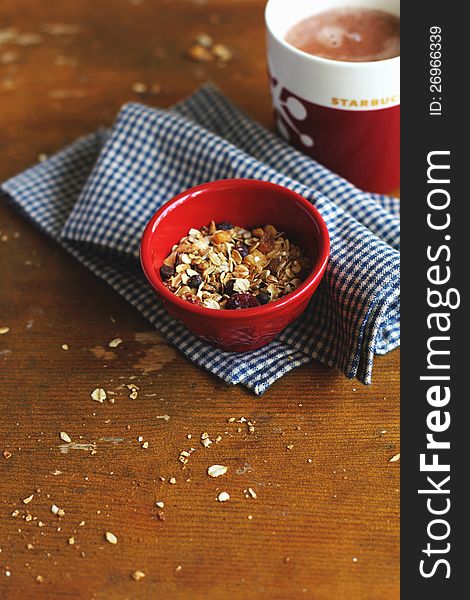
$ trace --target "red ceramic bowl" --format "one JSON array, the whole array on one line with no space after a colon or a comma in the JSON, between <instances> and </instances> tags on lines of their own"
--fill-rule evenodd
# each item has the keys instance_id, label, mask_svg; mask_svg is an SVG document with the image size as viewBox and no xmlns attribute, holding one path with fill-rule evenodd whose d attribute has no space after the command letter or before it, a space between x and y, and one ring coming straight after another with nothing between
<instances>
[{"instance_id":1,"label":"red ceramic bowl","mask_svg":"<svg viewBox=\"0 0 470 600\"><path fill-rule=\"evenodd\" d=\"M227 351L241 352L254 350L266 344L303 312L317 287L324 273L329 255L329 237L326 225L317 210L305 199L289 189L264 181L244 179L229 179L203 184L183 192L164 205L150 220L144 231L141 243L141 262L145 275L170 314L182 322L191 332L212 345ZM270 224L285 232L290 240L301 248L309 258L312 266L310 273L303 283L293 292L274 302L255 308L232 310L219 310L196 306L174 295L163 283L158 271L173 246L193 228L199 228L211 221L219 222L225 221L248 228Z\"/></svg>"}]
</instances>

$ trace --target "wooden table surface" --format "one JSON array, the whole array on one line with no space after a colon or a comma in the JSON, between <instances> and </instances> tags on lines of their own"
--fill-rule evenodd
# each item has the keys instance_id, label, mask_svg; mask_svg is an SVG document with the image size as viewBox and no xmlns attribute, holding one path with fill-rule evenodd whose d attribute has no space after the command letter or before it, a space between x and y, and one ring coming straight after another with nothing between
<instances>
[{"instance_id":1,"label":"wooden table surface","mask_svg":"<svg viewBox=\"0 0 470 600\"><path fill-rule=\"evenodd\" d=\"M0 327L10 327L0 338L0 599L246 599L385 600L399 598L399 462L388 462L399 450L398 351L376 361L373 386L365 387L315 362L284 377L261 397L224 384L180 355L125 301L0 200ZM1 0L0 11L0 176L3 180L99 125L109 125L121 105L130 99L166 107L210 78L241 107L269 127L271 119L265 64L262 0L60 0ZM227 64L189 62L183 53L200 31L233 49L235 58ZM211 464L227 465L228 472L216 480L205 474ZM108 391L108 401L98 404L89 395L98 386ZM205 432L222 440L204 449L199 438ZM178 460L180 451L196 448L185 467ZM130 399L129 383L140 387L137 399ZM215 501L221 490L231 494L227 503ZM113 350L107 343L118 336L124 342ZM107 530L117 536L117 545L105 541ZM135 94L135 83L143 83L149 91ZM241 417L255 422L255 433L251 433ZM66 512L62 517L51 513L52 504ZM138 569L146 575L137 582L131 576ZM62 441L60 431L68 433L73 443Z\"/></svg>"}]
</instances>

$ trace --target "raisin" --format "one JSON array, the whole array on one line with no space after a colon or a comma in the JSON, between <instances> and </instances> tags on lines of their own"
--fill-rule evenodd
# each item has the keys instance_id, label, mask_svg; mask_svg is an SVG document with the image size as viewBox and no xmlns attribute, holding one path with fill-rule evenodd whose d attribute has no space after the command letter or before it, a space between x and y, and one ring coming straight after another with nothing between
<instances>
[{"instance_id":1,"label":"raisin","mask_svg":"<svg viewBox=\"0 0 470 600\"><path fill-rule=\"evenodd\" d=\"M242 242L238 242L235 246L235 248L239 253L242 258L243 258L248 255L249 251L249 247L246 244Z\"/></svg>"},{"instance_id":2,"label":"raisin","mask_svg":"<svg viewBox=\"0 0 470 600\"><path fill-rule=\"evenodd\" d=\"M190 288L194 289L195 288L199 288L202 282L202 278L198 275L192 275L188 280L187 284Z\"/></svg>"},{"instance_id":3,"label":"raisin","mask_svg":"<svg viewBox=\"0 0 470 600\"><path fill-rule=\"evenodd\" d=\"M231 223L227 222L220 222L215 224L218 231L219 230L227 231L233 228L234 227Z\"/></svg>"},{"instance_id":4,"label":"raisin","mask_svg":"<svg viewBox=\"0 0 470 600\"><path fill-rule=\"evenodd\" d=\"M231 296L234 292L233 286L234 286L235 281L236 280L232 279L224 286L224 290L225 294Z\"/></svg>"},{"instance_id":5,"label":"raisin","mask_svg":"<svg viewBox=\"0 0 470 600\"><path fill-rule=\"evenodd\" d=\"M264 254L266 254L271 251L274 247L275 243L275 239L273 235L269 233L263 233L263 234L260 239L259 245L258 246L258 250Z\"/></svg>"},{"instance_id":6,"label":"raisin","mask_svg":"<svg viewBox=\"0 0 470 600\"><path fill-rule=\"evenodd\" d=\"M257 296L258 301L260 305L264 305L268 303L270 300L271 299L270 294L264 291L260 291Z\"/></svg>"},{"instance_id":7,"label":"raisin","mask_svg":"<svg viewBox=\"0 0 470 600\"><path fill-rule=\"evenodd\" d=\"M230 310L239 309L250 308L259 306L259 302L256 297L249 293L234 293L227 301L225 307Z\"/></svg>"},{"instance_id":8,"label":"raisin","mask_svg":"<svg viewBox=\"0 0 470 600\"><path fill-rule=\"evenodd\" d=\"M163 281L165 281L174 276L175 272L173 268L167 265L162 265L160 269L160 275Z\"/></svg>"},{"instance_id":9,"label":"raisin","mask_svg":"<svg viewBox=\"0 0 470 600\"><path fill-rule=\"evenodd\" d=\"M277 235L277 231L275 227L272 225L269 224L264 227L264 231L268 234L275 236Z\"/></svg>"}]
</instances>

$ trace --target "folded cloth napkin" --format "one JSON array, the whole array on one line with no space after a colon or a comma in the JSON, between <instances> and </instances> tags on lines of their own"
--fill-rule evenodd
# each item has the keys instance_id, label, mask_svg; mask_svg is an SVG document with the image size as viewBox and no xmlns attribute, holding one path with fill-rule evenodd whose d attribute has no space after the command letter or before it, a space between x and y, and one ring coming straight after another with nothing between
<instances>
[{"instance_id":1,"label":"folded cloth napkin","mask_svg":"<svg viewBox=\"0 0 470 600\"><path fill-rule=\"evenodd\" d=\"M301 153L239 111L214 86L205 86L170 110L159 110L134 103L123 106L111 130L102 130L81 139L44 161L5 182L0 188L26 215L95 273L106 281L149 319L159 331L193 361L231 384L242 383L259 395L281 376L315 358L364 383L370 383L374 354L384 354L399 345L399 207L397 199L363 192ZM140 237L147 221L160 206L182 190L207 181L226 178L253 178L272 181L296 191L315 204L327 223L331 239L331 257L325 277L304 314L268 345L254 352L239 354L220 351L205 344L168 315L146 282L137 260Z\"/></svg>"}]
</instances>

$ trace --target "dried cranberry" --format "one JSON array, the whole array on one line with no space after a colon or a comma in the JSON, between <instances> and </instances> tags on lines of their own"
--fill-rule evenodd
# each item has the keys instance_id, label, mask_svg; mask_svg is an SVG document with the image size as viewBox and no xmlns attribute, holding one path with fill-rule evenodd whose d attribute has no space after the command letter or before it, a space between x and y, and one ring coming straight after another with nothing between
<instances>
[{"instance_id":1,"label":"dried cranberry","mask_svg":"<svg viewBox=\"0 0 470 600\"><path fill-rule=\"evenodd\" d=\"M162 265L160 269L160 275L163 281L167 281L170 277L174 276L175 272L173 268L167 265Z\"/></svg>"},{"instance_id":2,"label":"dried cranberry","mask_svg":"<svg viewBox=\"0 0 470 600\"><path fill-rule=\"evenodd\" d=\"M233 225L231 223L227 222L218 222L220 223L216 223L216 226L217 230L222 230L226 231L232 229L233 227Z\"/></svg>"},{"instance_id":3,"label":"dried cranberry","mask_svg":"<svg viewBox=\"0 0 470 600\"><path fill-rule=\"evenodd\" d=\"M249 252L249 248L246 244L242 242L238 242L235 246L235 248L239 253L242 258L246 257L247 256Z\"/></svg>"},{"instance_id":4,"label":"dried cranberry","mask_svg":"<svg viewBox=\"0 0 470 600\"><path fill-rule=\"evenodd\" d=\"M257 296L257 298L259 302L260 305L264 305L268 303L269 302L271 298L269 293L262 291L260 291Z\"/></svg>"},{"instance_id":5,"label":"dried cranberry","mask_svg":"<svg viewBox=\"0 0 470 600\"><path fill-rule=\"evenodd\" d=\"M202 278L198 275L192 275L188 280L187 284L190 288L194 289L195 288L199 288L202 282Z\"/></svg>"},{"instance_id":6,"label":"dried cranberry","mask_svg":"<svg viewBox=\"0 0 470 600\"><path fill-rule=\"evenodd\" d=\"M259 306L259 302L256 297L249 293L234 293L227 301L225 307L230 310L239 309L250 308L254 307Z\"/></svg>"},{"instance_id":7,"label":"dried cranberry","mask_svg":"<svg viewBox=\"0 0 470 600\"><path fill-rule=\"evenodd\" d=\"M186 293L183 297L183 299L190 303L198 306L202 306L202 303L200 299L196 296L190 293Z\"/></svg>"}]
</instances>

